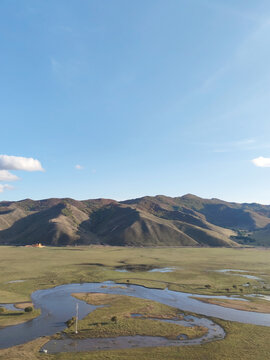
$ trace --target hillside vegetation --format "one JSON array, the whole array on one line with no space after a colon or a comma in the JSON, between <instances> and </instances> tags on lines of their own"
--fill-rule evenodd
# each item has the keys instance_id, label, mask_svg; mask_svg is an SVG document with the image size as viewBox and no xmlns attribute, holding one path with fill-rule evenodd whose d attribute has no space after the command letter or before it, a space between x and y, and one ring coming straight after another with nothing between
<instances>
[{"instance_id":1,"label":"hillside vegetation","mask_svg":"<svg viewBox=\"0 0 270 360\"><path fill-rule=\"evenodd\" d=\"M96 244L126 246L215 246L236 247L240 244L270 246L270 206L255 204L243 204L231 203L216 199L205 199L189 194L184 196L172 198L161 195L153 197L148 196L136 199L119 202L108 199L100 199L81 201L70 199L50 199L35 201L28 199L16 202L0 202L0 244L6 244L21 245L37 243L58 246L81 244Z\"/></svg>"}]
</instances>

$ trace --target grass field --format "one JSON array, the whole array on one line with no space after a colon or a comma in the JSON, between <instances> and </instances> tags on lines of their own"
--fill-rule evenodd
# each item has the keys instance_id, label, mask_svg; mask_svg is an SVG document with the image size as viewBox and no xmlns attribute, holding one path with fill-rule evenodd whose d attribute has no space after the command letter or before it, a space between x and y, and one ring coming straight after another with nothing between
<instances>
[{"instance_id":1,"label":"grass field","mask_svg":"<svg viewBox=\"0 0 270 360\"><path fill-rule=\"evenodd\" d=\"M227 294L238 294L243 296L255 292L270 295L270 250L260 249L174 248L135 248L101 247L53 248L45 248L41 249L18 247L0 247L0 268L1 272L0 293L0 303L21 302L30 300L30 294L35 290L73 282L99 282L107 280L113 280L122 283L127 282L152 287L163 288L167 287L173 290L212 295ZM270 347L269 342L270 328L216 320L223 326L227 333L226 338L222 341L198 346L177 348L131 349L122 352L117 350L95 353L91 353L91 359L164 359L237 360L248 359L255 360L267 360L270 356ZM41 359L45 357L49 359L90 359L89 354L76 354L42 355L37 352L41 345L47 339L38 339L33 342L9 349L0 351L0 359ZM172 267L175 271L165 273L141 271L117 272L115 268L129 265L131 269L139 264L156 268L163 267ZM246 270L248 274L260 277L261 281L243 278L240 273L234 276L213 271L222 269ZM24 282L8 283L15 280L25 280ZM250 286L244 286L249 281Z\"/></svg>"},{"instance_id":2,"label":"grass field","mask_svg":"<svg viewBox=\"0 0 270 360\"><path fill-rule=\"evenodd\" d=\"M40 313L39 309L35 309L31 312L17 311L7 310L2 313L1 311L0 316L0 327L8 326L10 325L14 325L28 321L40 315Z\"/></svg>"},{"instance_id":3,"label":"grass field","mask_svg":"<svg viewBox=\"0 0 270 360\"><path fill-rule=\"evenodd\" d=\"M74 338L103 337L130 336L138 335L149 336L162 336L171 339L176 339L180 334L184 334L189 338L202 337L208 329L198 326L188 327L151 320L151 318L172 319L176 318L181 321L181 316L179 316L179 309L164 305L157 302L135 298L129 296L100 294L85 294L75 294L76 297L89 303L95 305L108 305L97 309L79 322L78 326L80 330L78 335L74 334L74 325L66 330L66 334ZM138 314L143 315L144 319L132 318L130 314ZM117 318L116 322L111 321L112 316Z\"/></svg>"},{"instance_id":4,"label":"grass field","mask_svg":"<svg viewBox=\"0 0 270 360\"><path fill-rule=\"evenodd\" d=\"M32 292L38 289L46 288L66 283L79 282L99 282L107 280L112 280L125 283L128 279L132 284L140 284L149 287L163 288L167 287L172 290L190 292L201 294L241 294L241 287L244 294L256 291L266 294L270 293L270 289L264 289L263 284L255 280L248 280L240 276L233 276L213 271L226 268L246 270L251 274L262 278L266 283L270 285L270 250L261 249L197 248L130 248L108 247L48 248L0 247L0 269L1 273L0 294L0 302L19 302L28 301ZM164 273L141 271L124 273L115 271L115 267L142 264L154 267L176 267L173 272ZM7 283L16 280L25 280L25 282L15 283ZM242 287L247 281L251 283L251 287ZM236 290L233 285L237 286Z\"/></svg>"},{"instance_id":5,"label":"grass field","mask_svg":"<svg viewBox=\"0 0 270 360\"><path fill-rule=\"evenodd\" d=\"M57 360L127 360L162 360L166 359L173 360L268 360L270 351L269 339L270 335L270 328L258 326L241 324L238 323L216 320L225 330L227 335L224 340L201 345L175 348L175 347L133 349L123 350L102 351L87 353L63 353L55 355L38 354L40 347L48 341L48 338L41 338L23 345L4 350L0 350L0 360L16 360L20 359L29 360L38 360L42 359Z\"/></svg>"}]
</instances>

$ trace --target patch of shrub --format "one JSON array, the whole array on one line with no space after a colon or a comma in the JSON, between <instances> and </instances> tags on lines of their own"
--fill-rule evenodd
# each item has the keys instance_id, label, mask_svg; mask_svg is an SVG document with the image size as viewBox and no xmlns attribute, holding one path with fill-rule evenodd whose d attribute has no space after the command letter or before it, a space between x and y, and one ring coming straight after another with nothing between
<instances>
[{"instance_id":1,"label":"patch of shrub","mask_svg":"<svg viewBox=\"0 0 270 360\"><path fill-rule=\"evenodd\" d=\"M117 316L113 316L111 319L112 322L117 323Z\"/></svg>"},{"instance_id":2,"label":"patch of shrub","mask_svg":"<svg viewBox=\"0 0 270 360\"><path fill-rule=\"evenodd\" d=\"M76 320L76 318L74 315L72 318L66 321L66 324L69 329L75 322Z\"/></svg>"},{"instance_id":3,"label":"patch of shrub","mask_svg":"<svg viewBox=\"0 0 270 360\"><path fill-rule=\"evenodd\" d=\"M32 312L33 311L33 307L29 306L25 308L24 311L27 312Z\"/></svg>"}]
</instances>

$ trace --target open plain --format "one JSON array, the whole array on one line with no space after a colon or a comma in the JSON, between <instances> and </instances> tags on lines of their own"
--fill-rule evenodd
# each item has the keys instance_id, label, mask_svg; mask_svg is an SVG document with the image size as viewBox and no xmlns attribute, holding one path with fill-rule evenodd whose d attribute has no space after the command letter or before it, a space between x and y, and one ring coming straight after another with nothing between
<instances>
[{"instance_id":1,"label":"open plain","mask_svg":"<svg viewBox=\"0 0 270 360\"><path fill-rule=\"evenodd\" d=\"M243 249L215 248L131 248L95 246L58 248L50 247L41 248L7 247L1 246L0 251L1 276L0 291L0 303L23 303L31 300L31 293L37 290L51 288L62 284L113 281L120 284L137 284L150 288L167 289L190 293L195 295L220 296L231 296L230 307L234 305L233 296L238 296L263 312L268 312L270 289L270 251L266 249L250 248ZM39 349L51 338L47 337L37 339L28 343L0 350L0 359L19 359L22 353L24 359L39 359L45 357L49 359L165 359L208 359L213 360L240 359L264 360L269 358L270 346L267 340L270 335L270 327L253 325L215 319L213 320L222 326L226 333L225 339L205 344L181 347L162 347L116 350L104 350L88 352L49 354L40 354ZM107 327L89 325L87 330L87 321L81 319L78 326L93 337L102 337L115 332L116 336L124 334L122 329L113 328L111 324ZM29 314L14 315L0 314L1 326L15 324ZM141 329L139 322L148 320L129 319L126 324L129 334L140 335ZM125 297L114 302L120 315L129 305L135 306L134 300L130 301ZM113 316L105 306L104 310L95 310L91 316L95 319L104 312ZM159 307L159 315L156 309L154 315L164 317L164 307ZM85 294L85 300L93 304L98 301ZM175 325L171 325L171 336L175 335ZM158 335L158 329L153 326L153 335ZM148 323L147 335L151 335L151 327ZM40 313L36 309L31 316L36 316ZM66 333L73 332L71 327ZM176 305L181 309L181 304Z\"/></svg>"}]
</instances>

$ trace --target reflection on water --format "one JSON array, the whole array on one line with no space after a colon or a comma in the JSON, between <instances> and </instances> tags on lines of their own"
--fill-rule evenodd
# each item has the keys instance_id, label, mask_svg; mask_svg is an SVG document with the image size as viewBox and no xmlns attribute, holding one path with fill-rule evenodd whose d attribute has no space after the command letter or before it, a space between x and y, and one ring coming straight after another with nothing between
<instances>
[{"instance_id":1,"label":"reflection on water","mask_svg":"<svg viewBox=\"0 0 270 360\"><path fill-rule=\"evenodd\" d=\"M38 317L26 323L11 326L0 329L0 348L5 348L24 343L42 336L51 335L63 330L66 326L65 322L75 315L76 303L79 303L79 318L82 319L97 307L88 304L71 296L72 293L87 292L95 292L133 296L135 297L157 301L161 303L181 309L181 310L218 318L252 324L270 326L270 314L264 314L237 310L216 305L204 303L189 297L199 295L168 290L152 289L136 285L130 285L123 289L121 284L116 284L112 282L105 282L101 283L68 284L45 290L38 290L32 294L32 301L35 307L41 309L41 315ZM104 288L104 285L113 285L121 287L109 286Z\"/></svg>"},{"instance_id":2,"label":"reflection on water","mask_svg":"<svg viewBox=\"0 0 270 360\"><path fill-rule=\"evenodd\" d=\"M183 320L175 319L146 318L150 320L170 323L187 327L200 326L208 328L208 332L200 338L191 339L190 340L186 334L179 334L176 341L164 337L150 336L122 336L111 338L99 338L77 339L64 338L59 340L52 340L45 344L41 349L41 351L45 350L49 353L70 352L86 351L119 349L142 347L171 346L196 345L216 340L222 340L225 336L225 332L220 326L209 320L204 318L200 318L193 316L183 316ZM140 314L132 314L132 317L141 318L142 320L147 319Z\"/></svg>"},{"instance_id":3,"label":"reflection on water","mask_svg":"<svg viewBox=\"0 0 270 360\"><path fill-rule=\"evenodd\" d=\"M253 297L268 301L270 301L270 296L259 294L248 294L244 296L249 297Z\"/></svg>"},{"instance_id":4,"label":"reflection on water","mask_svg":"<svg viewBox=\"0 0 270 360\"><path fill-rule=\"evenodd\" d=\"M175 268L170 267L167 267L163 268L156 268L149 270L145 270L148 272L158 272L162 273L173 272ZM125 273L130 272L126 269L115 269L115 271Z\"/></svg>"},{"instance_id":5,"label":"reflection on water","mask_svg":"<svg viewBox=\"0 0 270 360\"><path fill-rule=\"evenodd\" d=\"M23 310L16 307L15 306L14 304L0 304L0 307L4 307L5 309L13 311L17 311L22 312Z\"/></svg>"},{"instance_id":6,"label":"reflection on water","mask_svg":"<svg viewBox=\"0 0 270 360\"><path fill-rule=\"evenodd\" d=\"M239 276L244 277L249 279L258 280L262 280L262 279L256 276L245 274L243 274L249 271L234 269L221 269L219 270L213 270L216 272L224 273L235 276Z\"/></svg>"},{"instance_id":7,"label":"reflection on water","mask_svg":"<svg viewBox=\"0 0 270 360\"><path fill-rule=\"evenodd\" d=\"M157 268L147 271L150 272L158 272L162 273L173 272L175 268L166 267L164 268Z\"/></svg>"}]
</instances>

